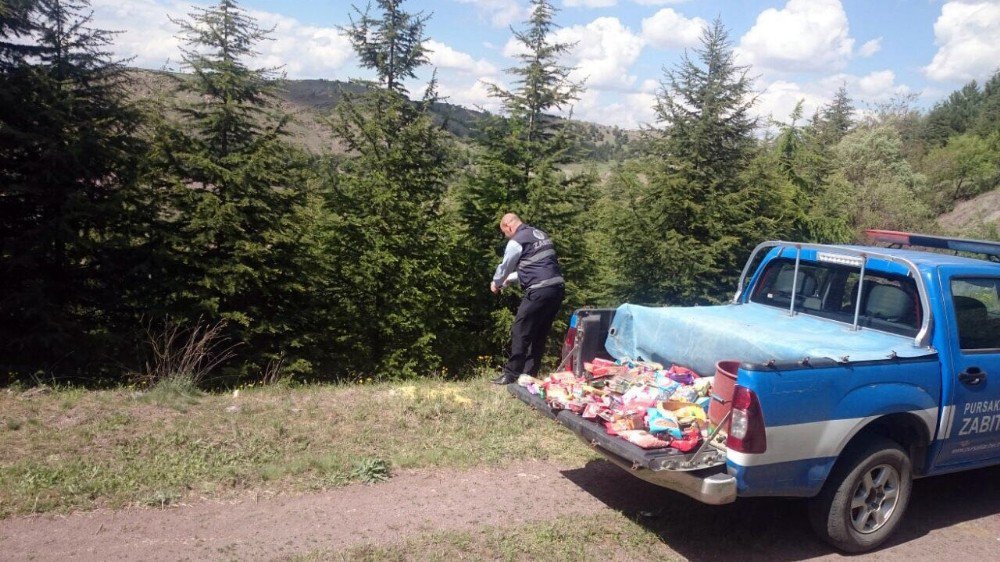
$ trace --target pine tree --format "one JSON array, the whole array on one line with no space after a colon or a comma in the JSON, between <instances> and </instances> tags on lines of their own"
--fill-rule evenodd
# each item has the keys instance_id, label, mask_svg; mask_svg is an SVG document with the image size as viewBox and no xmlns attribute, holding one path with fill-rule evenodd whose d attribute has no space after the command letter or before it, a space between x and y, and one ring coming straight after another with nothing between
<instances>
[{"instance_id":1,"label":"pine tree","mask_svg":"<svg viewBox=\"0 0 1000 562\"><path fill-rule=\"evenodd\" d=\"M809 126L797 125L802 116L802 100L794 108L790 123L778 123L780 130L773 149L757 157L764 160L764 169L770 168L779 173L774 179L776 190L783 180L789 183L785 196L785 214L783 220L791 239L820 242L848 242L853 235L844 212L846 201L842 200L848 191L835 174L832 149L821 140L815 121ZM768 165L773 159L773 165Z\"/></svg>"},{"instance_id":2,"label":"pine tree","mask_svg":"<svg viewBox=\"0 0 1000 562\"><path fill-rule=\"evenodd\" d=\"M571 309L597 298L602 280L596 275L593 254L590 250L592 225L588 216L596 197L594 174L586 172L570 177L560 166L574 159L582 144L570 122L553 114L568 109L582 91L582 85L570 79L573 68L560 64L560 58L573 48L573 44L552 41L556 10L548 0L532 0L531 14L522 31L512 31L520 52L517 57L521 64L505 71L512 77L513 90L492 85L489 92L502 103L504 115L485 118L476 137L481 152L466 179L459 195L461 216L472 252L469 285L486 287L504 241L497 228L500 217L506 212L519 213L525 221L546 231L554 240L567 285L566 309ZM473 331L489 333L495 345L507 342L516 299L502 296L500 302L484 290L471 307L480 313L473 321ZM558 334L564 326L560 317L552 333Z\"/></svg>"},{"instance_id":3,"label":"pine tree","mask_svg":"<svg viewBox=\"0 0 1000 562\"><path fill-rule=\"evenodd\" d=\"M716 302L727 297L750 249L763 238L771 237L789 226L782 219L785 201L750 164L757 152L753 134L758 122L749 113L755 99L746 67L738 66L726 31L718 20L702 32L701 47L695 50L696 62L686 54L679 66L666 72L655 108L662 129L648 131L649 151L641 166L624 168L611 189L613 216L608 226L622 271L620 297L647 302L692 303Z\"/></svg>"},{"instance_id":4,"label":"pine tree","mask_svg":"<svg viewBox=\"0 0 1000 562\"><path fill-rule=\"evenodd\" d=\"M377 0L377 5L381 12L381 17L376 18L371 15L369 4L364 11L352 6L358 19L351 18L351 25L340 28L350 40L363 68L375 70L378 80L388 91L403 94L407 93L403 80L416 77L415 70L428 63L424 32L425 25L429 17L423 13L412 14L401 9L404 0Z\"/></svg>"},{"instance_id":5,"label":"pine tree","mask_svg":"<svg viewBox=\"0 0 1000 562\"><path fill-rule=\"evenodd\" d=\"M0 64L20 59L26 53L39 50L41 46L19 41L11 41L25 37L36 28L31 19L39 0L5 0L0 6Z\"/></svg>"},{"instance_id":6,"label":"pine tree","mask_svg":"<svg viewBox=\"0 0 1000 562\"><path fill-rule=\"evenodd\" d=\"M429 109L439 99L432 79L420 101L408 100L402 79L415 77L417 70L426 63L423 31L426 15L403 12L400 1L381 0L377 17L366 10L347 30L363 66L374 70L379 79L360 94L345 94L331 122L335 136L347 147L348 155L331 173L331 188L335 225L330 251L339 267L336 277L344 283L338 288L337 303L346 313L348 327L337 341L350 359L347 370L391 377L421 375L441 366L442 357L454 354L453 342L441 336L461 313L454 298L465 289L454 286L454 228L444 219L441 206L452 167L451 155L454 150L446 133L434 123Z\"/></svg>"},{"instance_id":7,"label":"pine tree","mask_svg":"<svg viewBox=\"0 0 1000 562\"><path fill-rule=\"evenodd\" d=\"M269 38L270 30L261 28L234 0L223 0L208 8L197 8L184 20L173 20L181 29L184 66L192 73L180 80L178 89L197 101L179 103L173 109L178 119L163 118L157 125L150 182L161 198L160 226L155 233L155 245L162 250L150 275L157 294L150 298L153 315L170 315L176 320L190 323L227 319L230 339L242 345L240 375L251 375L270 361L282 360L289 371L307 371L317 331L313 298L323 292L323 262L314 262L322 200L309 192L307 161L283 140L288 116L277 110L275 69L254 69L247 66L257 44Z\"/></svg>"},{"instance_id":8,"label":"pine tree","mask_svg":"<svg viewBox=\"0 0 1000 562\"><path fill-rule=\"evenodd\" d=\"M68 0L6 3L7 14L0 28L4 40L0 45L0 287L0 362L10 365L57 370L62 374L84 371L98 377L118 355L128 304L121 302L121 286L135 264L133 241L142 234L136 225L145 209L135 197L135 176L142 147L133 135L140 123L138 111L128 102L126 67L108 53L113 33L91 28L87 2Z\"/></svg>"},{"instance_id":9,"label":"pine tree","mask_svg":"<svg viewBox=\"0 0 1000 562\"><path fill-rule=\"evenodd\" d=\"M523 141L536 144L529 153L529 159L543 160L554 156L554 151L564 147L559 143L545 144L561 133L563 128L551 113L557 110L562 110L577 99L583 86L570 80L569 75L575 69L559 64L559 59L573 48L576 44L553 42L550 36L556 28L554 21L556 10L549 0L531 0L531 17L525 22L526 31L513 31L515 41L519 44L521 51L516 57L522 65L505 70L514 78L515 90L509 91L495 84L490 85L491 95L499 99L512 119L521 125L520 135ZM537 148L547 148L548 151L538 152Z\"/></svg>"},{"instance_id":10,"label":"pine tree","mask_svg":"<svg viewBox=\"0 0 1000 562\"><path fill-rule=\"evenodd\" d=\"M832 146L836 144L850 131L853 126L852 116L855 111L845 86L841 86L835 94L833 100L822 108L820 119L813 124L818 130L819 139L825 146Z\"/></svg>"},{"instance_id":11,"label":"pine tree","mask_svg":"<svg viewBox=\"0 0 1000 562\"><path fill-rule=\"evenodd\" d=\"M975 133L984 138L994 137L994 144L1000 143L1000 70L998 70L983 84L981 102L974 126Z\"/></svg>"},{"instance_id":12,"label":"pine tree","mask_svg":"<svg viewBox=\"0 0 1000 562\"><path fill-rule=\"evenodd\" d=\"M974 79L959 90L952 92L947 99L936 104L927 116L922 136L932 147L945 145L949 137L964 133L976 124L979 112L983 99L983 93Z\"/></svg>"}]
</instances>

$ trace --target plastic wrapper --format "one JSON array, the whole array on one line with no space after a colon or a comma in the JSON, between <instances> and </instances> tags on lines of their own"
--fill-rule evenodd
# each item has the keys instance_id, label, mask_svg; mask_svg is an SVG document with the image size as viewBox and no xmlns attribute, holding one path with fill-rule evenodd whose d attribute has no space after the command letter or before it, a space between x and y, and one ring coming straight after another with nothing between
<instances>
[{"instance_id":1,"label":"plastic wrapper","mask_svg":"<svg viewBox=\"0 0 1000 562\"><path fill-rule=\"evenodd\" d=\"M700 396L695 403L707 413L711 404L712 397L707 396Z\"/></svg>"},{"instance_id":2,"label":"plastic wrapper","mask_svg":"<svg viewBox=\"0 0 1000 562\"><path fill-rule=\"evenodd\" d=\"M603 411L607 410L607 406L601 403L597 402L591 402L586 404L582 413L582 417L586 419L597 419L601 413Z\"/></svg>"},{"instance_id":3,"label":"plastic wrapper","mask_svg":"<svg viewBox=\"0 0 1000 562\"><path fill-rule=\"evenodd\" d=\"M706 411L697 405L688 405L672 411L673 415L683 424L689 424L695 421L707 421Z\"/></svg>"},{"instance_id":4,"label":"plastic wrapper","mask_svg":"<svg viewBox=\"0 0 1000 562\"><path fill-rule=\"evenodd\" d=\"M640 447L647 449L664 448L670 446L671 442L659 438L644 430L627 430L619 433L619 436Z\"/></svg>"},{"instance_id":5,"label":"plastic wrapper","mask_svg":"<svg viewBox=\"0 0 1000 562\"><path fill-rule=\"evenodd\" d=\"M701 432L696 428L691 428L684 433L683 437L678 439L674 439L670 442L669 446L677 449L685 453L693 451L699 444L701 440Z\"/></svg>"},{"instance_id":6,"label":"plastic wrapper","mask_svg":"<svg viewBox=\"0 0 1000 562\"><path fill-rule=\"evenodd\" d=\"M523 374L518 377L517 381L517 385L527 388L531 394L539 395L543 395L543 381L526 374Z\"/></svg>"},{"instance_id":7,"label":"plastic wrapper","mask_svg":"<svg viewBox=\"0 0 1000 562\"><path fill-rule=\"evenodd\" d=\"M692 385L698 377L697 373L687 368L676 365L672 365L670 369L666 371L668 377L677 382L684 385Z\"/></svg>"},{"instance_id":8,"label":"plastic wrapper","mask_svg":"<svg viewBox=\"0 0 1000 562\"><path fill-rule=\"evenodd\" d=\"M626 409L644 409L654 406L658 401L662 400L662 391L657 387L644 385L630 388L622 397L623 404Z\"/></svg>"},{"instance_id":9,"label":"plastic wrapper","mask_svg":"<svg viewBox=\"0 0 1000 562\"><path fill-rule=\"evenodd\" d=\"M682 437L682 432L679 421L673 413L659 408L649 408L647 411L647 421L650 432L655 434L660 433L667 433L673 437Z\"/></svg>"},{"instance_id":10,"label":"plastic wrapper","mask_svg":"<svg viewBox=\"0 0 1000 562\"><path fill-rule=\"evenodd\" d=\"M663 391L664 395L668 397L672 395L681 385L680 383L672 379L668 376L666 371L658 371L655 378L655 384Z\"/></svg>"},{"instance_id":11,"label":"plastic wrapper","mask_svg":"<svg viewBox=\"0 0 1000 562\"><path fill-rule=\"evenodd\" d=\"M693 386L688 386L682 385L670 396L670 400L680 401L692 403L696 401L698 397L698 393Z\"/></svg>"},{"instance_id":12,"label":"plastic wrapper","mask_svg":"<svg viewBox=\"0 0 1000 562\"><path fill-rule=\"evenodd\" d=\"M699 396L702 397L708 396L714 381L714 377L702 377L697 379L692 383Z\"/></svg>"}]
</instances>

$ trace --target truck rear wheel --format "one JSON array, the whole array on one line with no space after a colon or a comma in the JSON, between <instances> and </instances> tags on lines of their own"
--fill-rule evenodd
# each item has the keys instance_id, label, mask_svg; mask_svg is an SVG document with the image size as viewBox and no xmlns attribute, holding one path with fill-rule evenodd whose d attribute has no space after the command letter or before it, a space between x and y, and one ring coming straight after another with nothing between
<instances>
[{"instance_id":1,"label":"truck rear wheel","mask_svg":"<svg viewBox=\"0 0 1000 562\"><path fill-rule=\"evenodd\" d=\"M875 548L890 536L901 520L908 504L912 487L912 468L910 458L897 443L882 437L874 437L848 449L838 461L819 495L810 501L809 513L812 526L823 539L841 550L852 553L862 552Z\"/></svg>"}]
</instances>

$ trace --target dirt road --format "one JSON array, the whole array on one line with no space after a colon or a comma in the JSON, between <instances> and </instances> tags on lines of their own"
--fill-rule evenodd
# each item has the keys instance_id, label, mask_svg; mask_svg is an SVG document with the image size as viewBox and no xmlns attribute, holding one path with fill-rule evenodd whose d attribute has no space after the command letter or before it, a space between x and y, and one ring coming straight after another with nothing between
<instances>
[{"instance_id":1,"label":"dirt road","mask_svg":"<svg viewBox=\"0 0 1000 562\"><path fill-rule=\"evenodd\" d=\"M520 463L507 470L427 471L396 474L390 481L373 486L355 485L323 493L233 502L203 502L166 508L76 513L65 516L14 517L0 521L0 560L83 560L272 559L323 550L335 550L365 542L395 542L430 531L532 523L563 515L599 516L614 509L634 517L655 532L677 557L693 560L794 560L843 558L814 537L805 519L805 505L797 500L743 499L729 506L706 506L628 476L607 462L595 461L583 467L563 468L543 463ZM1000 550L1000 467L918 481L904 526L887 547L868 556L880 560L994 559Z\"/></svg>"}]
</instances>

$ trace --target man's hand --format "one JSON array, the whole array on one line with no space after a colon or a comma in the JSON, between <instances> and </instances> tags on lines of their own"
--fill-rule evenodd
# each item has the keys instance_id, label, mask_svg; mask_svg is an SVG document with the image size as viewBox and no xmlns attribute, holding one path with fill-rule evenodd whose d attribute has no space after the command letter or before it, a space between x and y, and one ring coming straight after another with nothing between
<instances>
[{"instance_id":1,"label":"man's hand","mask_svg":"<svg viewBox=\"0 0 1000 562\"><path fill-rule=\"evenodd\" d=\"M490 288L491 291L495 294L499 294L501 289L497 287L496 283L491 281Z\"/></svg>"}]
</instances>

